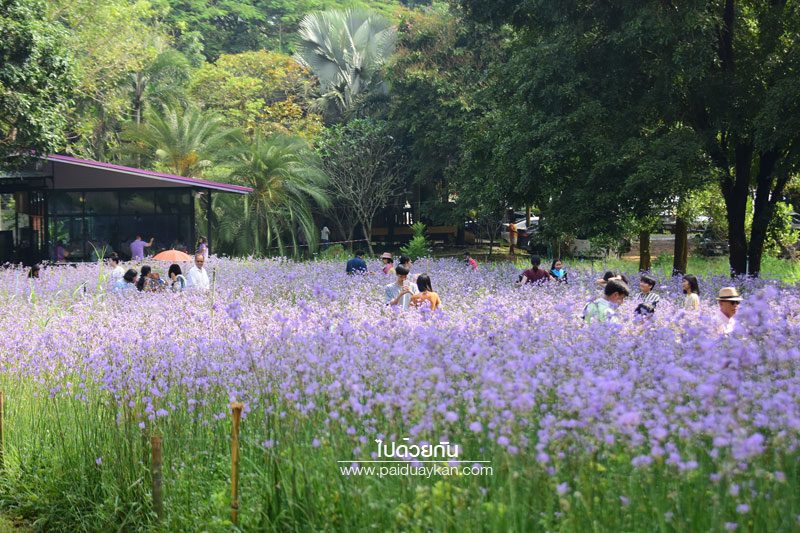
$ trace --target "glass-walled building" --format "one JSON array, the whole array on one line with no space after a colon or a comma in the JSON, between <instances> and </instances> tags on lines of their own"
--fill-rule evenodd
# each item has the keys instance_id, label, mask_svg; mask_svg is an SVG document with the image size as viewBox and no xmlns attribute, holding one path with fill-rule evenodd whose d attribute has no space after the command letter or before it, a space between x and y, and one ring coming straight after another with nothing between
<instances>
[{"instance_id":1,"label":"glass-walled building","mask_svg":"<svg viewBox=\"0 0 800 533\"><path fill-rule=\"evenodd\" d=\"M130 243L140 234L145 241L154 240L150 253L172 248L193 253L199 235L207 236L213 247L211 212L208 208L213 192L247 194L251 188L159 173L63 156L53 155L42 161L34 168L0 176L0 262L20 262L28 264L40 260L87 261L116 252L123 258L130 257Z\"/></svg>"}]
</instances>

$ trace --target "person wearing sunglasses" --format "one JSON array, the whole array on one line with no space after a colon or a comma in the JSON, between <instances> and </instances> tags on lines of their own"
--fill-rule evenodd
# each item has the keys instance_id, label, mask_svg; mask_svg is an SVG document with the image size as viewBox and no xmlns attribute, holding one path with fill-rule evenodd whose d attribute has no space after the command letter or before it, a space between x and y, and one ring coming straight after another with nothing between
<instances>
[{"instance_id":1,"label":"person wearing sunglasses","mask_svg":"<svg viewBox=\"0 0 800 533\"><path fill-rule=\"evenodd\" d=\"M719 305L719 311L717 315L717 333L726 335L732 332L736 323L734 317L738 309L739 304L742 302L742 298L735 287L725 287L720 290L716 299Z\"/></svg>"}]
</instances>

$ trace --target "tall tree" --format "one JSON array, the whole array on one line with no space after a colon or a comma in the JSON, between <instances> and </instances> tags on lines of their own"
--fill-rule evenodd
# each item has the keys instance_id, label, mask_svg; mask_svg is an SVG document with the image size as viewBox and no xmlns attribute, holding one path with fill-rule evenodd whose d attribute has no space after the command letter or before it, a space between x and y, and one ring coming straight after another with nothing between
<instances>
[{"instance_id":1,"label":"tall tree","mask_svg":"<svg viewBox=\"0 0 800 533\"><path fill-rule=\"evenodd\" d=\"M132 100L129 92L131 75L145 70L162 49L166 48L166 37L157 21L158 13L149 0L52 0L47 3L49 17L64 24L69 30L68 44L75 58L76 71L79 82L76 91L75 105L69 117L69 131L70 151L89 158L106 160L118 142L118 136L123 124L132 117Z\"/></svg>"},{"instance_id":2,"label":"tall tree","mask_svg":"<svg viewBox=\"0 0 800 533\"><path fill-rule=\"evenodd\" d=\"M235 166L231 176L237 182L253 188L253 193L244 199L243 213L227 212L220 227L222 236L237 243L241 253L243 247L259 256L268 252L274 245L280 254L284 255L289 245L297 256L301 239L313 250L317 244L317 233L313 213L313 207L326 208L331 204L325 191L328 180L322 168L320 159L302 138L279 135L264 137L257 135L250 144L245 145L235 160Z\"/></svg>"},{"instance_id":3,"label":"tall tree","mask_svg":"<svg viewBox=\"0 0 800 533\"><path fill-rule=\"evenodd\" d=\"M329 185L330 194L334 203L345 207L354 213L358 222L362 228L370 253L373 253L371 242L373 220L378 212L385 207L402 183L401 164L395 140L388 134L385 123L364 119L356 119L345 125L339 125L328 129L318 143L318 149L323 159L324 169L330 180ZM347 233L352 235L352 227Z\"/></svg>"},{"instance_id":4,"label":"tall tree","mask_svg":"<svg viewBox=\"0 0 800 533\"><path fill-rule=\"evenodd\" d=\"M395 44L395 30L387 19L365 10L348 9L344 11L334 10L309 14L302 20L299 31L300 41L296 57L299 63L310 69L319 80L322 95L318 101L324 115L329 122L341 121L360 114L363 108L369 105L369 98L379 97L388 93L388 87L383 78L383 67L393 52Z\"/></svg>"},{"instance_id":5,"label":"tall tree","mask_svg":"<svg viewBox=\"0 0 800 533\"><path fill-rule=\"evenodd\" d=\"M11 164L7 157L13 154L48 153L61 149L65 142L66 116L75 79L65 43L66 35L63 27L43 19L44 3L37 0L0 0L0 93L0 168Z\"/></svg>"},{"instance_id":6,"label":"tall tree","mask_svg":"<svg viewBox=\"0 0 800 533\"><path fill-rule=\"evenodd\" d=\"M207 109L218 111L225 119L229 126L239 128L248 135L278 133L299 135L311 140L322 128L322 117L310 110L315 84L309 71L301 66L288 55L262 50L220 56L215 63L205 65L192 74L191 95Z\"/></svg>"},{"instance_id":7,"label":"tall tree","mask_svg":"<svg viewBox=\"0 0 800 533\"><path fill-rule=\"evenodd\" d=\"M498 59L500 36L466 21L440 4L431 10L408 12L399 23L397 49L388 66L386 77L392 88L388 116L388 122L406 156L409 177L414 183L405 184L409 190L416 185L422 196L432 201L415 204L423 206L422 213L416 213L417 219L423 218L435 224L463 221L463 217L454 218L455 214L441 207L447 206L454 188L451 183L459 167L468 126L483 110L479 97L490 63ZM463 201L464 189L458 191Z\"/></svg>"},{"instance_id":8,"label":"tall tree","mask_svg":"<svg viewBox=\"0 0 800 533\"><path fill-rule=\"evenodd\" d=\"M139 125L131 122L123 133L122 138L125 142L123 149L126 153L141 157L148 164L159 170L182 176L200 176L221 159L238 132L223 125L220 116L204 112L195 107L175 107L165 106L162 111L148 110L145 115L145 122Z\"/></svg>"},{"instance_id":9,"label":"tall tree","mask_svg":"<svg viewBox=\"0 0 800 533\"><path fill-rule=\"evenodd\" d=\"M725 199L728 221L731 272L735 275L759 273L766 229L786 184L800 164L800 112L800 4L795 0L695 0L680 3L624 1L604 4L554 0L520 3L504 0L489 4L475 0L460 0L472 17L498 24L512 23L520 33L522 47L538 52L527 56L534 84L549 72L551 79L570 75L560 85L566 92L558 105L582 106L589 112L598 101L606 103L603 107L594 107L594 116L620 115L629 110L637 113L625 122L637 125L637 117L649 117L651 127L660 124L669 129L688 130L714 166ZM753 223L748 242L745 227L747 197L755 192ZM527 96L531 104L543 95L533 92ZM644 90L631 91L635 85L644 84ZM549 102L540 100L538 106L546 108ZM570 69L556 71L567 63Z\"/></svg>"}]
</instances>

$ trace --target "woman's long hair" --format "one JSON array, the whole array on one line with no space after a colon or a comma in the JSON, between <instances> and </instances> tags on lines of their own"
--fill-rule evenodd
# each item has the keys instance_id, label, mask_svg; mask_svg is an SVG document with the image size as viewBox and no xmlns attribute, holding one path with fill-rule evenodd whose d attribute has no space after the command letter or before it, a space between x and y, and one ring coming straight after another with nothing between
<instances>
[{"instance_id":1,"label":"woman's long hair","mask_svg":"<svg viewBox=\"0 0 800 533\"><path fill-rule=\"evenodd\" d=\"M417 279L417 285L419 292L423 292L428 291L433 292L431 281L429 275L425 274L420 274Z\"/></svg>"}]
</instances>

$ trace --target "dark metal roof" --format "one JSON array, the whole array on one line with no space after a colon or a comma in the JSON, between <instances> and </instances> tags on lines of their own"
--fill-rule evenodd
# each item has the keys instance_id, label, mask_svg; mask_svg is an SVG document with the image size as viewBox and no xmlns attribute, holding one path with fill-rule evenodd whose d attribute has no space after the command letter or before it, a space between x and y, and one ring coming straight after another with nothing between
<instances>
[{"instance_id":1,"label":"dark metal roof","mask_svg":"<svg viewBox=\"0 0 800 533\"><path fill-rule=\"evenodd\" d=\"M46 157L47 161L104 170L114 173L126 174L159 181L163 181L201 189L209 189L232 193L245 194L252 192L252 188L238 185L222 183L201 179L156 172L118 165L77 158L69 156L53 154Z\"/></svg>"}]
</instances>

